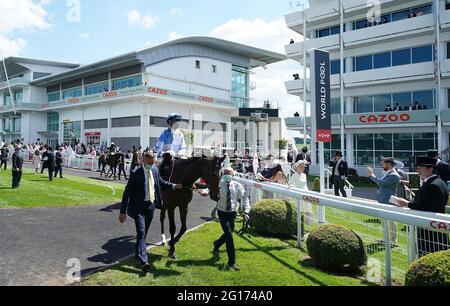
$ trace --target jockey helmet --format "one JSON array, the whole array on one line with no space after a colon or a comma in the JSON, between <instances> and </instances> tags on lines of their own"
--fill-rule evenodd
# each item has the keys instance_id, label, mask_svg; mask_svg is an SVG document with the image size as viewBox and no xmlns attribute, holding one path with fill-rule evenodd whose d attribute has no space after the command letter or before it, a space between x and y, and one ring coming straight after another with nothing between
<instances>
[{"instance_id":1,"label":"jockey helmet","mask_svg":"<svg viewBox=\"0 0 450 306\"><path fill-rule=\"evenodd\" d=\"M181 115L174 113L170 114L167 118L167 123L171 126L172 126L174 122L179 122L183 120L183 117Z\"/></svg>"}]
</instances>

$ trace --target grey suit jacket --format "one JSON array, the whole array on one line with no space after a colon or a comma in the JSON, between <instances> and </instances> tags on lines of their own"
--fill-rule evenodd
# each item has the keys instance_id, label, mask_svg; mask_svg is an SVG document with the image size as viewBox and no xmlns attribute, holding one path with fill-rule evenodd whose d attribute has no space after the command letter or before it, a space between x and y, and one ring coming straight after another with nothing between
<instances>
[{"instance_id":1,"label":"grey suit jacket","mask_svg":"<svg viewBox=\"0 0 450 306\"><path fill-rule=\"evenodd\" d=\"M392 204L389 201L391 196L397 196L397 187L400 182L400 177L398 173L393 169L384 176L380 178L373 176L370 177L371 180L378 185L377 198L377 202L385 204Z\"/></svg>"}]
</instances>

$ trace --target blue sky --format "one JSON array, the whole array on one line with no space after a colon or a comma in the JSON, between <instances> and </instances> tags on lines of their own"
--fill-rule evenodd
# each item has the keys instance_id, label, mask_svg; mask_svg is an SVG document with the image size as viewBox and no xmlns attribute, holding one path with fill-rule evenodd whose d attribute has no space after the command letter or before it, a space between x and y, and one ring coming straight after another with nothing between
<instances>
[{"instance_id":1,"label":"blue sky","mask_svg":"<svg viewBox=\"0 0 450 306\"><path fill-rule=\"evenodd\" d=\"M121 1L115 0L80 0L80 22L69 22L66 16L69 9L66 0L54 0L42 7L48 12L47 20L51 27L45 30L18 31L14 34L20 35L27 43L22 55L29 57L46 58L79 62L84 64L119 54L131 51L149 44L167 41L170 33L178 33L182 35L206 35L215 28L231 20L240 18L246 20L262 19L266 21L270 21L281 18L289 11L289 1L263 0L226 0L221 1L213 0L180 0L164 1L142 0ZM137 10L142 17L147 16L158 20L151 26L145 27L141 24L128 24L128 13L133 10Z\"/></svg>"}]
</instances>

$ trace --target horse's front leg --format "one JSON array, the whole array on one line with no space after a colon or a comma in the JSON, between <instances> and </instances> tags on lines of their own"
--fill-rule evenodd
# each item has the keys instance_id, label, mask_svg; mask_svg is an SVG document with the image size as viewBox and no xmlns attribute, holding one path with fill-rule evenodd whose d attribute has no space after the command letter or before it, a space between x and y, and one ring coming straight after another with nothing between
<instances>
[{"instance_id":1,"label":"horse's front leg","mask_svg":"<svg viewBox=\"0 0 450 306\"><path fill-rule=\"evenodd\" d=\"M174 207L170 207L168 210L169 223L171 239L170 244L169 242L170 248L169 253L169 257L173 259L176 259L175 246L175 237L176 227L174 215L175 215L175 209Z\"/></svg>"},{"instance_id":2,"label":"horse's front leg","mask_svg":"<svg viewBox=\"0 0 450 306\"><path fill-rule=\"evenodd\" d=\"M166 237L164 231L165 233L165 223L164 225L165 219L166 210L164 207L162 210L161 208L160 219L161 230L162 244L166 246L167 246L167 244Z\"/></svg>"},{"instance_id":3,"label":"horse's front leg","mask_svg":"<svg viewBox=\"0 0 450 306\"><path fill-rule=\"evenodd\" d=\"M179 207L180 213L181 228L180 231L176 237L173 243L175 245L187 231L187 220L188 208L186 204L186 207L180 208Z\"/></svg>"}]
</instances>

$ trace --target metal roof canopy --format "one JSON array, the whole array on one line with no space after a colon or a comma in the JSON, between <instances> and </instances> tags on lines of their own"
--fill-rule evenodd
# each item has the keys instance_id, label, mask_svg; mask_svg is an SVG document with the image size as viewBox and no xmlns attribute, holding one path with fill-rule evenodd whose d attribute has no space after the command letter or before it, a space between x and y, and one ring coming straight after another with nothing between
<instances>
[{"instance_id":1,"label":"metal roof canopy","mask_svg":"<svg viewBox=\"0 0 450 306\"><path fill-rule=\"evenodd\" d=\"M62 73L46 77L32 82L33 85L44 86L49 86L64 81L64 82L72 80L85 76L93 75L107 71L111 69L118 69L130 65L143 63L139 56L151 51L158 51L170 46L186 44L192 44L209 48L215 49L249 58L250 60L250 67L254 68L282 61L288 59L285 55L233 42L212 37L200 36L193 36L174 40L169 42L154 46L140 49L136 51L128 53L87 65Z\"/></svg>"}]
</instances>

